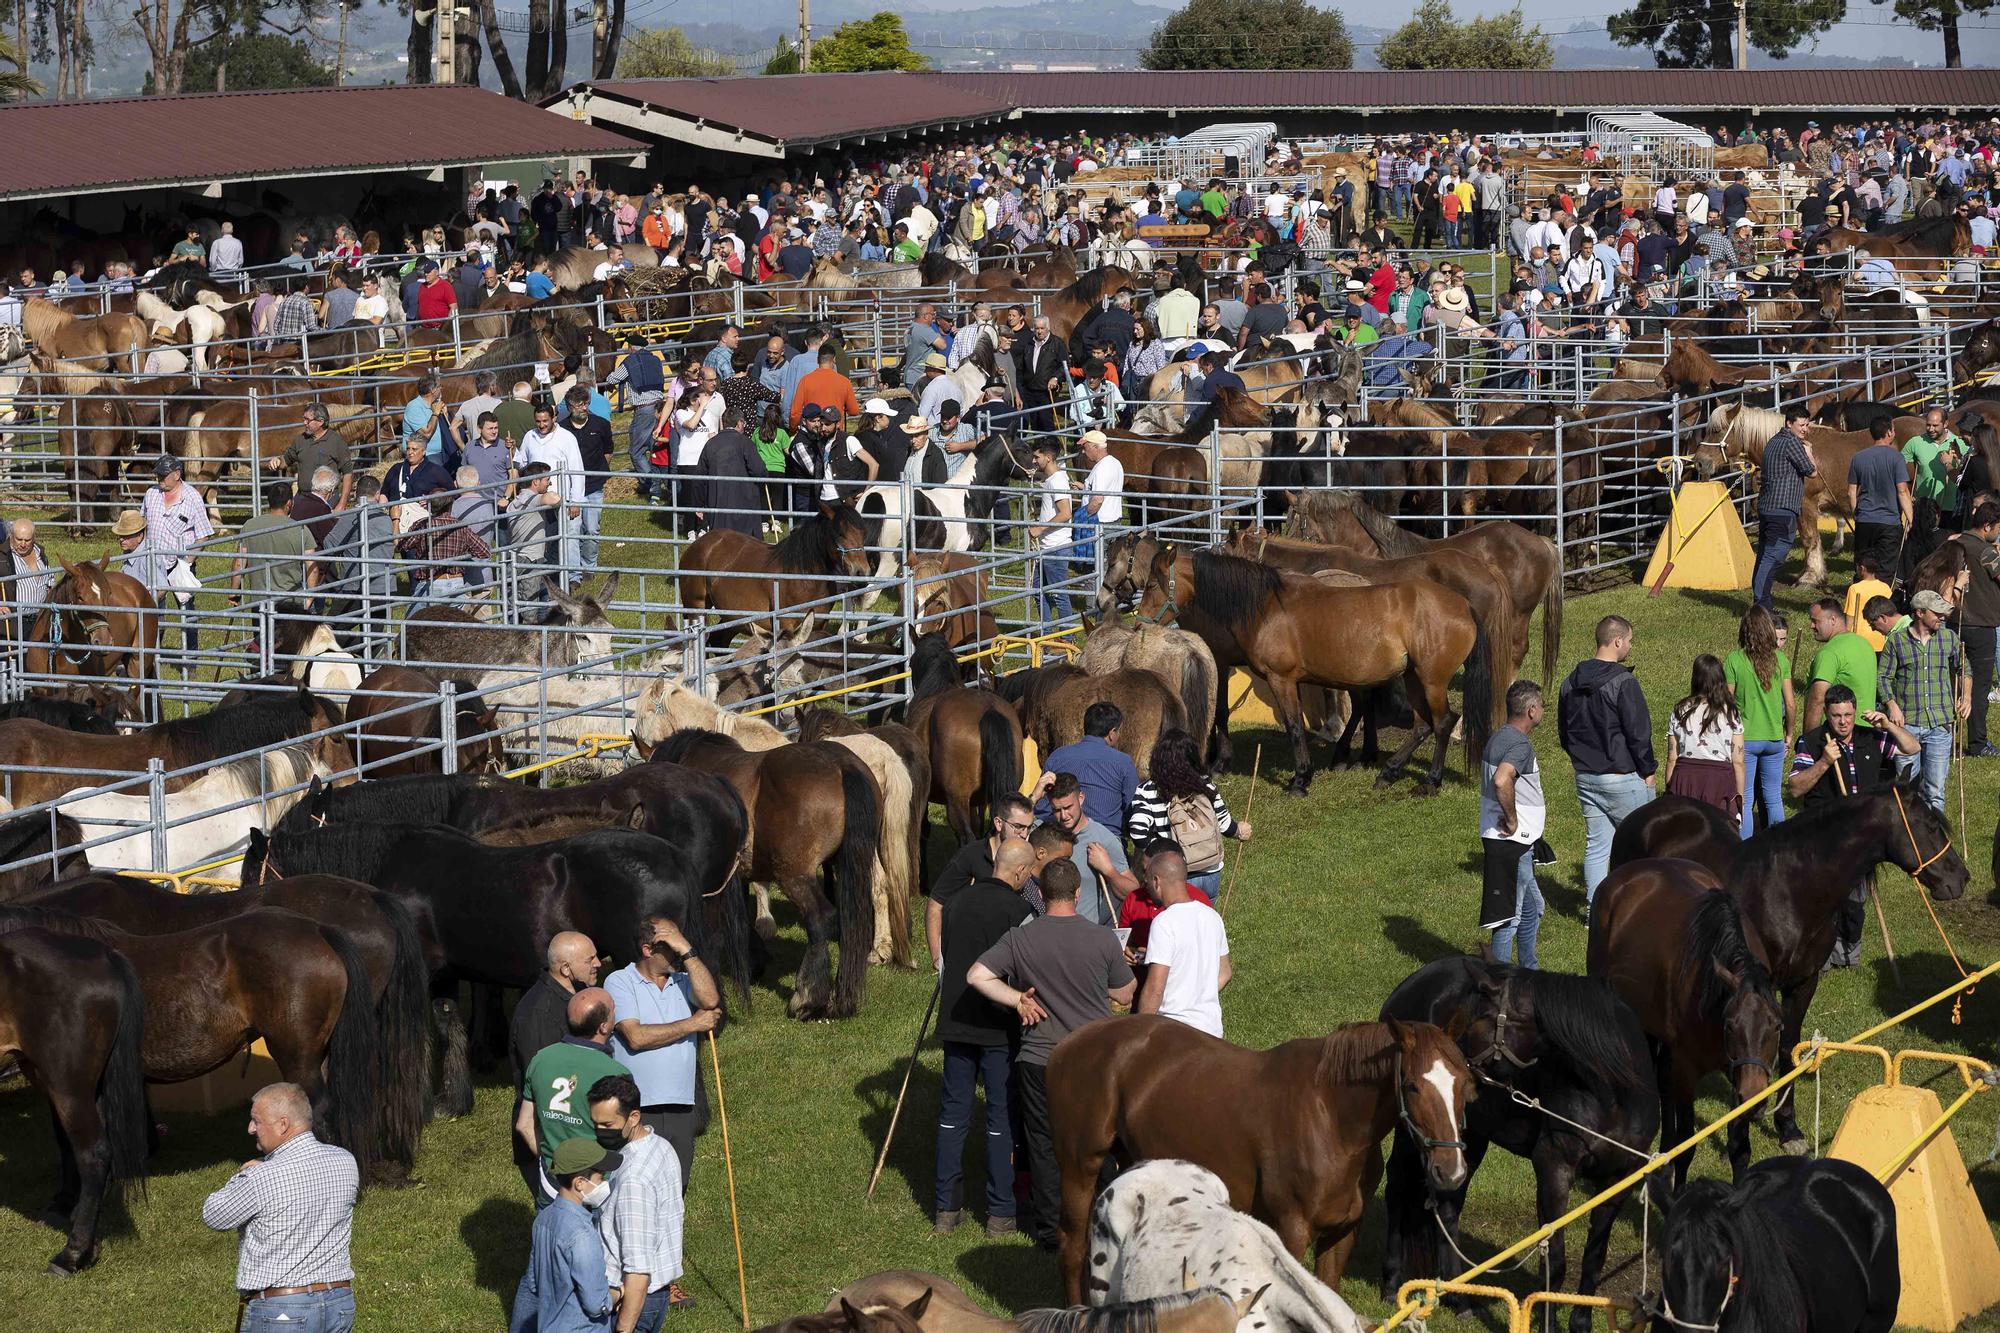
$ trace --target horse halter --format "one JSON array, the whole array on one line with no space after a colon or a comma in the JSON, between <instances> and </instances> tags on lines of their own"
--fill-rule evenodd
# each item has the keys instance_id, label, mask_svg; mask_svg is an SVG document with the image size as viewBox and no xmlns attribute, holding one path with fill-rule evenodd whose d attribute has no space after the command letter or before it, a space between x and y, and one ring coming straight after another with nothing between
<instances>
[{"instance_id":1,"label":"horse halter","mask_svg":"<svg viewBox=\"0 0 2000 1333\"><path fill-rule=\"evenodd\" d=\"M1455 1149L1462 1153L1467 1150L1467 1142L1457 1139L1437 1139L1425 1134L1415 1121L1408 1104L1404 1089L1405 1059L1400 1047L1396 1056L1394 1073L1397 1092L1398 1112L1401 1124L1415 1142L1425 1151L1429 1151L1442 1148Z\"/></svg>"},{"instance_id":2,"label":"horse halter","mask_svg":"<svg viewBox=\"0 0 2000 1333\"><path fill-rule=\"evenodd\" d=\"M1740 1280L1732 1260L1724 1296L1716 1311L1714 1322L1701 1323L1684 1320L1675 1314L1666 1295L1663 1282L1660 1295L1659 1314L1664 1321L1680 1329L1689 1330L1693 1333L1719 1333L1727 1309L1738 1287Z\"/></svg>"},{"instance_id":3,"label":"horse halter","mask_svg":"<svg viewBox=\"0 0 2000 1333\"><path fill-rule=\"evenodd\" d=\"M1149 616L1141 609L1135 609L1134 614L1137 620L1150 624L1165 625L1169 617L1178 618L1180 611L1176 593L1178 559L1170 546L1162 549L1168 558L1168 569L1165 588L1165 599L1158 613Z\"/></svg>"},{"instance_id":4,"label":"horse halter","mask_svg":"<svg viewBox=\"0 0 2000 1333\"><path fill-rule=\"evenodd\" d=\"M1511 1023L1524 1027L1529 1025L1523 1020L1509 1016L1508 1003L1515 978L1510 976L1502 985L1501 992L1495 1007L1493 1036L1488 1048L1475 1056L1467 1057L1476 1074L1481 1073L1480 1066L1485 1065L1497 1058L1512 1066L1515 1070L1523 1072L1539 1064L1539 1057L1525 1060L1513 1052L1507 1041L1507 1027Z\"/></svg>"},{"instance_id":5,"label":"horse halter","mask_svg":"<svg viewBox=\"0 0 2000 1333\"><path fill-rule=\"evenodd\" d=\"M111 633L108 618L100 612L92 616L81 610L72 610L69 617L83 631L84 643L69 643L64 636L64 611L59 607L51 604L48 608L49 615L48 648L80 669L87 666L90 658L108 649Z\"/></svg>"},{"instance_id":6,"label":"horse halter","mask_svg":"<svg viewBox=\"0 0 2000 1333\"><path fill-rule=\"evenodd\" d=\"M1917 842L1900 789L1892 788L1900 818L1911 846L1913 856L1920 858L1915 868L1907 872L1913 880L1918 878L1924 870L1942 858L1951 851L1951 841L1948 834L1939 849L1928 857L1924 856Z\"/></svg>"}]
</instances>

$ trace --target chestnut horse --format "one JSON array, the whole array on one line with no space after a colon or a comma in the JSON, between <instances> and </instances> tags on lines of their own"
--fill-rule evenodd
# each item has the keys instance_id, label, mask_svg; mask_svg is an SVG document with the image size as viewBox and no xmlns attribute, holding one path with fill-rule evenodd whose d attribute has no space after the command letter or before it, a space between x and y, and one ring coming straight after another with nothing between
<instances>
[{"instance_id":1,"label":"chestnut horse","mask_svg":"<svg viewBox=\"0 0 2000 1333\"><path fill-rule=\"evenodd\" d=\"M729 529L712 528L687 546L680 556L678 583L683 617L709 609L731 615L770 614L779 616L781 630L794 630L799 619L792 609L832 597L870 574L871 562L865 550L865 523L857 511L849 505L821 503L817 513L798 522L787 536L773 546ZM718 641L725 646L735 637L737 627L725 626ZM706 647L708 617L699 617Z\"/></svg>"},{"instance_id":2,"label":"chestnut horse","mask_svg":"<svg viewBox=\"0 0 2000 1333\"><path fill-rule=\"evenodd\" d=\"M23 304L21 320L25 332L41 353L53 358L81 363L99 370L140 372L149 337L144 320L135 314L111 314L93 318L80 318L39 297L29 297Z\"/></svg>"},{"instance_id":3,"label":"chestnut horse","mask_svg":"<svg viewBox=\"0 0 2000 1333\"><path fill-rule=\"evenodd\" d=\"M1468 753L1474 766L1491 730L1493 709L1493 669L1486 628L1463 596L1426 578L1382 586L1336 586L1210 550L1190 553L1163 544L1148 570L1137 617L1160 624L1174 618L1207 642L1222 674L1239 663L1261 679L1277 701L1279 719L1292 742L1297 767L1287 793L1303 796L1314 773L1299 694L1302 682L1356 691L1402 679L1416 720L1407 739L1378 778L1378 786L1391 782L1425 738L1435 733L1436 747L1424 792L1434 792L1441 782L1452 735L1462 714L1450 706L1449 685L1462 666L1465 670L1463 719Z\"/></svg>"},{"instance_id":4,"label":"chestnut horse","mask_svg":"<svg viewBox=\"0 0 2000 1333\"><path fill-rule=\"evenodd\" d=\"M907 725L928 752L931 788L928 799L944 805L954 844L962 845L984 830L999 798L1021 789L1023 725L1015 707L992 690L971 686L945 635L935 632L918 637L910 662L912 700L906 716ZM928 812L921 836L928 856ZM926 858L922 872L925 885L929 883Z\"/></svg>"},{"instance_id":5,"label":"chestnut horse","mask_svg":"<svg viewBox=\"0 0 2000 1333\"><path fill-rule=\"evenodd\" d=\"M1635 861L1612 872L1592 897L1586 972L1607 982L1633 1012L1655 1044L1662 1104L1661 1143L1676 1146L1695 1131L1694 1102L1699 1082L1711 1072L1726 1071L1737 1105L1760 1094L1772 1079L1784 1026L1764 948L1715 874L1696 862L1666 858ZM1727 1153L1738 1174L1751 1159L1747 1118L1729 1126ZM1673 1187L1679 1190L1689 1165L1685 1155L1674 1162Z\"/></svg>"},{"instance_id":6,"label":"chestnut horse","mask_svg":"<svg viewBox=\"0 0 2000 1333\"><path fill-rule=\"evenodd\" d=\"M136 684L154 678L160 639L160 616L153 596L136 578L107 568L109 556L73 563L59 557L65 575L52 588L48 603L28 622L23 668L32 675L111 677L119 674Z\"/></svg>"},{"instance_id":7,"label":"chestnut horse","mask_svg":"<svg viewBox=\"0 0 2000 1333\"><path fill-rule=\"evenodd\" d=\"M1463 1138L1466 1106L1475 1093L1471 1072L1453 1037L1429 1023L1350 1023L1321 1038L1296 1039L1264 1052L1240 1048L1163 1014L1098 1019L1064 1039L1049 1061L1045 1077L1062 1178L1060 1264L1067 1300L1081 1300L1088 1217L1105 1160L1114 1156L1123 1166L1147 1159L1183 1159L1211 1169L1227 1184L1232 1205L1270 1224L1295 1258L1317 1248L1317 1277L1337 1291L1366 1205L1382 1175L1381 1141L1400 1124L1407 1126L1424 1150L1431 1185L1455 1190L1469 1174Z\"/></svg>"},{"instance_id":8,"label":"chestnut horse","mask_svg":"<svg viewBox=\"0 0 2000 1333\"><path fill-rule=\"evenodd\" d=\"M347 721L368 724L355 732L359 759L370 779L445 772L442 746L423 748L427 742L441 742L440 709L436 701L441 683L426 673L398 665L385 665L361 681L347 706ZM503 738L495 733L497 710L488 700L462 698L476 687L459 681L460 696L457 701L453 772L498 774L506 768ZM393 696L425 696L431 702L414 708L417 699Z\"/></svg>"}]
</instances>

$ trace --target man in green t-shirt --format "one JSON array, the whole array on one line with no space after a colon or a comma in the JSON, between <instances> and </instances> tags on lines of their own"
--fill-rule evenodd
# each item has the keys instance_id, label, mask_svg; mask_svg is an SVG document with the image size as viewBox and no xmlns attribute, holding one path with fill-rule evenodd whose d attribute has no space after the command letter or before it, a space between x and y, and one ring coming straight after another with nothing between
<instances>
[{"instance_id":1,"label":"man in green t-shirt","mask_svg":"<svg viewBox=\"0 0 2000 1333\"><path fill-rule=\"evenodd\" d=\"M549 1205L557 1197L550 1176L556 1148L569 1139L595 1136L587 1094L594 1082L607 1075L629 1075L629 1071L609 1055L609 1044L615 1012L613 997L603 988L591 987L578 990L569 1000L566 1007L567 1037L536 1052L524 1072L515 1129L539 1154L543 1175L536 1199L537 1212Z\"/></svg>"},{"instance_id":2,"label":"man in green t-shirt","mask_svg":"<svg viewBox=\"0 0 2000 1333\"><path fill-rule=\"evenodd\" d=\"M1813 633L1821 643L1813 664L1811 682L1803 710L1803 729L1809 730L1824 721L1826 691L1833 685L1845 685L1855 692L1858 718L1875 711L1877 696L1877 657L1867 640L1847 628L1849 623L1841 601L1829 597L1816 600L1809 613Z\"/></svg>"},{"instance_id":3,"label":"man in green t-shirt","mask_svg":"<svg viewBox=\"0 0 2000 1333\"><path fill-rule=\"evenodd\" d=\"M303 587L316 582L316 572L305 559L315 549L308 528L290 518L294 490L289 482L273 481L263 488L267 510L247 521L239 531L239 551L231 568L232 601L254 602L297 593Z\"/></svg>"},{"instance_id":4,"label":"man in green t-shirt","mask_svg":"<svg viewBox=\"0 0 2000 1333\"><path fill-rule=\"evenodd\" d=\"M892 259L898 263L916 262L922 258L923 247L910 236L908 222L896 222L894 230L894 243L892 249Z\"/></svg>"},{"instance_id":5,"label":"man in green t-shirt","mask_svg":"<svg viewBox=\"0 0 2000 1333\"><path fill-rule=\"evenodd\" d=\"M1925 412L1925 430L1904 443L1902 452L1913 473L1912 495L1919 504L1927 500L1935 505L1941 515L1954 515L1958 508L1956 478L1967 451L1965 442L1947 428L1944 410L1934 407Z\"/></svg>"}]
</instances>

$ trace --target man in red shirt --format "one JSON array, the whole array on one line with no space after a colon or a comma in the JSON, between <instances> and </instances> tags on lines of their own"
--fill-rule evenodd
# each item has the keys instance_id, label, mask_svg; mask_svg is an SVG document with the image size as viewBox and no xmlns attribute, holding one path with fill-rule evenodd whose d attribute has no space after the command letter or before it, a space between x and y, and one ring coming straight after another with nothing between
<instances>
[{"instance_id":1,"label":"man in red shirt","mask_svg":"<svg viewBox=\"0 0 2000 1333\"><path fill-rule=\"evenodd\" d=\"M435 263L427 263L419 290L418 307L418 324L435 325L447 320L458 302L452 285L443 280L443 275Z\"/></svg>"},{"instance_id":2,"label":"man in red shirt","mask_svg":"<svg viewBox=\"0 0 2000 1333\"><path fill-rule=\"evenodd\" d=\"M862 413L852 382L837 370L837 351L830 342L819 348L817 368L803 377L794 395L790 427L796 431L806 406L816 406L837 421L844 417L850 419Z\"/></svg>"},{"instance_id":3,"label":"man in red shirt","mask_svg":"<svg viewBox=\"0 0 2000 1333\"><path fill-rule=\"evenodd\" d=\"M1368 276L1367 281L1370 289L1368 301L1380 313L1386 315L1396 287L1396 271L1385 254L1378 265Z\"/></svg>"}]
</instances>

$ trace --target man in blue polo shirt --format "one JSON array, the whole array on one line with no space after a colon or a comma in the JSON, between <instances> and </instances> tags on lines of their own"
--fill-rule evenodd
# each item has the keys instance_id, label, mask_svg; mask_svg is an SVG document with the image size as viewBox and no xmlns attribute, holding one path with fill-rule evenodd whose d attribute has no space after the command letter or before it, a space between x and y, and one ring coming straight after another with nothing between
<instances>
[{"instance_id":1,"label":"man in blue polo shirt","mask_svg":"<svg viewBox=\"0 0 2000 1333\"><path fill-rule=\"evenodd\" d=\"M1114 837L1124 834L1139 779L1135 762L1115 746L1123 712L1108 700L1091 704L1084 715L1082 739L1054 750L1043 761L1044 770L1035 792L1037 817L1050 818L1051 806L1048 790L1058 772L1074 774L1083 792L1085 815L1111 830Z\"/></svg>"},{"instance_id":2,"label":"man in blue polo shirt","mask_svg":"<svg viewBox=\"0 0 2000 1333\"><path fill-rule=\"evenodd\" d=\"M699 1089L697 1050L701 1035L715 1029L720 1015L720 993L712 974L672 919L655 915L641 923L641 959L612 974L603 984L616 1003L617 1020L611 1042L612 1055L630 1070L640 1089L642 1123L667 1140L680 1160L683 1193L691 1176L694 1139L703 1127L704 1111Z\"/></svg>"}]
</instances>

